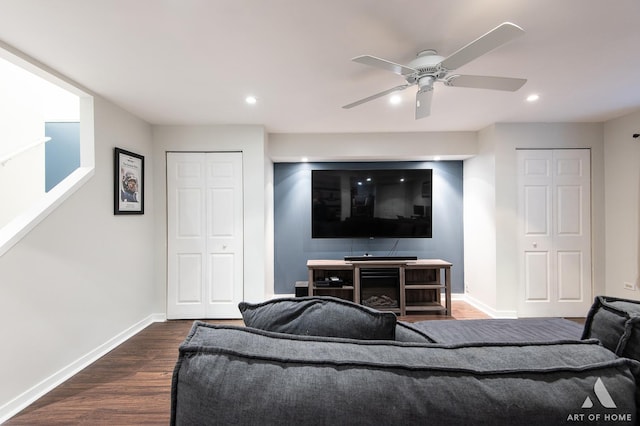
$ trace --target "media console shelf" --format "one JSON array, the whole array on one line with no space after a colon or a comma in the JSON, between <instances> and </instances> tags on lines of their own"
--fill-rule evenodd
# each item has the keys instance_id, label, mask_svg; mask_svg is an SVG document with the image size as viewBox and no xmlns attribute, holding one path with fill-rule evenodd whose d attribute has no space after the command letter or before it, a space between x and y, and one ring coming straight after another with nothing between
<instances>
[{"instance_id":1,"label":"media console shelf","mask_svg":"<svg viewBox=\"0 0 640 426\"><path fill-rule=\"evenodd\" d=\"M352 261L338 260L311 260L307 261L308 275L308 295L329 295L342 298L382 310L389 310L404 315L417 312L428 313L440 312L451 316L451 263L439 259L391 260L377 258L373 260ZM443 306L441 294L443 289L445 294Z\"/></svg>"}]
</instances>

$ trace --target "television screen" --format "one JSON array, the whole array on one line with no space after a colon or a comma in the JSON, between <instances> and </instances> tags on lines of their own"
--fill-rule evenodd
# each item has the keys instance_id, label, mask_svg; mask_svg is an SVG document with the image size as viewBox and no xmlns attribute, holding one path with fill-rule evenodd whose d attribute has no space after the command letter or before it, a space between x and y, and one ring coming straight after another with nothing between
<instances>
[{"instance_id":1,"label":"television screen","mask_svg":"<svg viewBox=\"0 0 640 426\"><path fill-rule=\"evenodd\" d=\"M347 238L358 237L373 238L377 237L400 238L432 238L432 169L380 169L378 170L312 170L312 238Z\"/></svg>"}]
</instances>

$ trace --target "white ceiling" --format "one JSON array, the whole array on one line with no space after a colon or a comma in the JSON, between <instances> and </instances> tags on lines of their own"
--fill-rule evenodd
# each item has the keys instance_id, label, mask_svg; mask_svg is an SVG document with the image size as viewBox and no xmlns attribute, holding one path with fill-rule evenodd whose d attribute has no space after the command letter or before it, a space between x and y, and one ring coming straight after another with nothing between
<instances>
[{"instance_id":1,"label":"white ceiling","mask_svg":"<svg viewBox=\"0 0 640 426\"><path fill-rule=\"evenodd\" d=\"M214 124L262 124L271 133L474 131L496 122L601 122L640 108L640 0L172 0L0 0L0 39L152 124L187 125ZM516 93L435 85L431 117L414 121L413 101L416 86L403 91L403 104L391 107L387 96L346 111L340 106L403 83L401 76L352 62L351 57L367 54L406 64L421 50L432 48L445 57L506 20L521 26L527 33L455 71L460 73L528 78L528 82ZM248 106L243 100L249 93L259 97L258 105ZM524 101L531 92L542 96L534 105Z\"/></svg>"}]
</instances>

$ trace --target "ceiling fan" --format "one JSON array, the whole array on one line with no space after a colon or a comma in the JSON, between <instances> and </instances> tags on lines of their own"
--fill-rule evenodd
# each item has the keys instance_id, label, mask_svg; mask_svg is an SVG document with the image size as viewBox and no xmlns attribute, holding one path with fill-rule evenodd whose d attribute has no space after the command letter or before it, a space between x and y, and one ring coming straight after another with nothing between
<instances>
[{"instance_id":1,"label":"ceiling fan","mask_svg":"<svg viewBox=\"0 0 640 426\"><path fill-rule=\"evenodd\" d=\"M419 52L416 58L407 65L403 65L369 55L354 57L352 61L390 71L405 78L406 83L378 93L342 107L348 109L400 90L417 85L415 118L420 119L430 115L433 87L436 81L444 83L446 86L488 89L510 91L516 91L526 83L527 79L503 77L449 74L450 72L462 66L484 54L504 44L518 36L524 34L524 30L515 24L505 22L445 58L436 54L435 50L430 49Z\"/></svg>"}]
</instances>

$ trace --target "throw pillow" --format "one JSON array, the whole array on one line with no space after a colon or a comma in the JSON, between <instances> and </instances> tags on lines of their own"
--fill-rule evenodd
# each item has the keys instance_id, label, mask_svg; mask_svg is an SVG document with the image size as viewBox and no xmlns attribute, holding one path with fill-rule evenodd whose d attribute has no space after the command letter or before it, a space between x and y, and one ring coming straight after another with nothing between
<instances>
[{"instance_id":1,"label":"throw pillow","mask_svg":"<svg viewBox=\"0 0 640 426\"><path fill-rule=\"evenodd\" d=\"M595 338L601 341L601 344L619 356L640 360L640 302L612 297L597 296L588 314L582 338Z\"/></svg>"},{"instance_id":2,"label":"throw pillow","mask_svg":"<svg viewBox=\"0 0 640 426\"><path fill-rule=\"evenodd\" d=\"M381 312L346 300L325 296L313 296L297 298L282 298L256 304L241 302L239 308L246 326L264 330L291 334L347 338L365 340L394 340L395 335L396 315L390 312Z\"/></svg>"}]
</instances>

